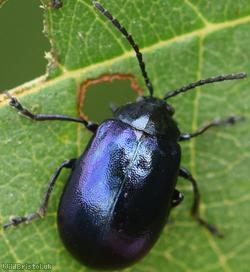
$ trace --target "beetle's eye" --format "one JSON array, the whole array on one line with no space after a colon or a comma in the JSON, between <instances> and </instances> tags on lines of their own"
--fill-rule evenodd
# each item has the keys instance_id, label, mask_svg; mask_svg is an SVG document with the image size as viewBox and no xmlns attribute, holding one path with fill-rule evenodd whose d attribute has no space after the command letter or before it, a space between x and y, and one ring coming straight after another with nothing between
<instances>
[{"instance_id":1,"label":"beetle's eye","mask_svg":"<svg viewBox=\"0 0 250 272\"><path fill-rule=\"evenodd\" d=\"M175 111L175 110L171 105L167 104L166 107L167 107L167 111L168 111L170 115L174 115Z\"/></svg>"}]
</instances>

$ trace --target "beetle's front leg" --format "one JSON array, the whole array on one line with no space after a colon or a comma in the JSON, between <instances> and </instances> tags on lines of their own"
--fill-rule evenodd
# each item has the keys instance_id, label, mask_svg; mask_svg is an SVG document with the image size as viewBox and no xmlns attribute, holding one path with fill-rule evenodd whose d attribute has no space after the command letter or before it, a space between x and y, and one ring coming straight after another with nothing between
<instances>
[{"instance_id":1,"label":"beetle's front leg","mask_svg":"<svg viewBox=\"0 0 250 272\"><path fill-rule=\"evenodd\" d=\"M72 169L75 165L76 159L71 159L63 162L57 169L54 173L49 183L43 199L41 204L39 208L36 212L29 214L25 216L17 217L12 218L9 223L4 224L3 227L5 229L9 228L11 226L16 226L25 222L27 222L27 223L36 219L44 217L47 211L49 198L54 186L57 179L60 173L63 168L68 168Z\"/></svg>"},{"instance_id":2,"label":"beetle's front leg","mask_svg":"<svg viewBox=\"0 0 250 272\"><path fill-rule=\"evenodd\" d=\"M33 120L38 121L51 121L55 120L64 121L69 121L74 122L81 123L89 130L94 133L98 127L98 124L96 124L86 120L74 117L66 116L67 115L51 114L35 114L31 112L22 105L17 98L12 96L9 92L6 92L6 94L10 100L9 105L14 108L21 114Z\"/></svg>"},{"instance_id":3,"label":"beetle's front leg","mask_svg":"<svg viewBox=\"0 0 250 272\"><path fill-rule=\"evenodd\" d=\"M200 208L199 210L200 204L200 195L197 183L193 176L192 175L186 168L182 167L181 167L178 175L189 181L192 183L194 196L193 204L191 210L191 214L199 224L203 225L205 227L214 235L218 236L222 238L223 237L223 233L222 235L215 226L209 223L200 216Z\"/></svg>"},{"instance_id":4,"label":"beetle's front leg","mask_svg":"<svg viewBox=\"0 0 250 272\"><path fill-rule=\"evenodd\" d=\"M182 133L180 136L179 141L183 141L188 140L194 137L198 136L202 134L209 129L213 127L224 125L232 125L236 123L237 122L244 120L244 117L238 116L231 116L225 119L216 119L212 121L200 128L196 131L192 133Z\"/></svg>"},{"instance_id":5,"label":"beetle's front leg","mask_svg":"<svg viewBox=\"0 0 250 272\"><path fill-rule=\"evenodd\" d=\"M112 103L109 104L109 107L112 113L114 114L119 107L118 106L118 105L112 102Z\"/></svg>"},{"instance_id":6,"label":"beetle's front leg","mask_svg":"<svg viewBox=\"0 0 250 272\"><path fill-rule=\"evenodd\" d=\"M183 193L179 191L176 189L174 189L174 191L171 205L173 206L171 207L175 207L177 206L183 201L184 197Z\"/></svg>"}]
</instances>

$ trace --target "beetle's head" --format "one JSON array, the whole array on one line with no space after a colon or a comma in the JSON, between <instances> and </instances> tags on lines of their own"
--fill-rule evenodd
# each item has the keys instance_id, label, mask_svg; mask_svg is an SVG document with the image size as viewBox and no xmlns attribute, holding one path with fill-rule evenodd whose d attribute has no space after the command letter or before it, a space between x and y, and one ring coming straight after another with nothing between
<instances>
[{"instance_id":1,"label":"beetle's head","mask_svg":"<svg viewBox=\"0 0 250 272\"><path fill-rule=\"evenodd\" d=\"M156 106L158 105L160 107L164 107L167 111L169 114L169 115L173 116L175 112L175 110L172 105L165 103L167 102L162 99L158 98L149 96L138 96L136 100L136 102L144 101L142 102L147 103L155 104Z\"/></svg>"},{"instance_id":2,"label":"beetle's head","mask_svg":"<svg viewBox=\"0 0 250 272\"><path fill-rule=\"evenodd\" d=\"M167 135L168 137L176 140L179 137L180 133L175 122L172 117L174 113L174 108L163 100L158 98L152 97L147 97L141 96L137 98L136 102L130 103L120 107L116 110L114 114L116 119L117 119L132 126L137 129L142 130L150 134L155 135Z\"/></svg>"}]
</instances>

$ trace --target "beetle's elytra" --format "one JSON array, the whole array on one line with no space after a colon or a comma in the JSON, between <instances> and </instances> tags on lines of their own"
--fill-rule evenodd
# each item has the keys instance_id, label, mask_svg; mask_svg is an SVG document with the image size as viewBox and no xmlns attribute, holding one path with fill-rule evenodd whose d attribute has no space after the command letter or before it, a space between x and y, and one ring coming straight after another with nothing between
<instances>
[{"instance_id":1,"label":"beetle's elytra","mask_svg":"<svg viewBox=\"0 0 250 272\"><path fill-rule=\"evenodd\" d=\"M160 99L153 96L153 86L147 74L141 53L133 38L121 24L103 7L98 3L94 1L94 6L111 21L114 26L121 32L135 51L149 93L148 97L140 97L134 102L120 107L114 110L114 117L98 125L83 119L60 115L33 114L28 110L14 97L7 93L10 99L10 105L22 114L36 121L57 120L77 122L81 123L89 130L94 133L88 145L80 158L67 160L56 170L50 181L40 207L37 211L26 216L12 218L10 222L4 225L5 229L11 226L15 226L45 216L50 195L57 178L64 167L72 170L60 200L57 219L60 236L65 246L73 256L85 265L99 269L117 269L129 266L144 256L152 247L157 240L168 218L170 210L182 201L183 195L176 189L177 177L181 176L192 183L194 195L194 200L191 212L196 221L207 228L212 234L221 235L217 229L200 217L199 210L200 195L196 181L188 170L180 166L181 156L181 150L178 142L188 140L201 134L211 127L222 125L233 124L243 118L232 116L223 120L216 119L194 133L181 133L173 118L174 110L172 106L165 101L173 97L201 85L222 81L242 79L246 77L245 73L214 77L198 81L166 94L164 98Z\"/></svg>"}]
</instances>

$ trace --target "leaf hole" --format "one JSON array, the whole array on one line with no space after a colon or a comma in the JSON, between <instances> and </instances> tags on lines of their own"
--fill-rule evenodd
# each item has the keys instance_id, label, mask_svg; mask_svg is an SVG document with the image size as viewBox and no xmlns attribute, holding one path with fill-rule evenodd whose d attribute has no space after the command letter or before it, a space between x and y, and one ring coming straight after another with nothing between
<instances>
[{"instance_id":1,"label":"leaf hole","mask_svg":"<svg viewBox=\"0 0 250 272\"><path fill-rule=\"evenodd\" d=\"M127 74L116 74L106 75L106 74L95 79L91 79L86 81L82 83L78 96L78 112L80 117L99 123L106 119L114 117L110 106L111 102L115 105L120 106L127 103L135 100L137 96L143 94L143 90L137 83L134 76Z\"/></svg>"}]
</instances>

